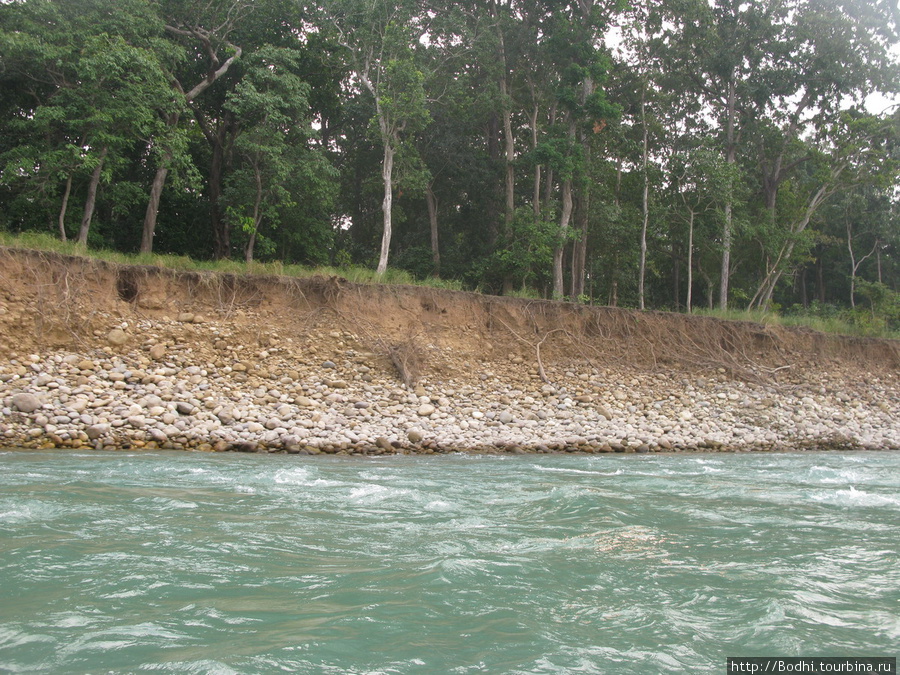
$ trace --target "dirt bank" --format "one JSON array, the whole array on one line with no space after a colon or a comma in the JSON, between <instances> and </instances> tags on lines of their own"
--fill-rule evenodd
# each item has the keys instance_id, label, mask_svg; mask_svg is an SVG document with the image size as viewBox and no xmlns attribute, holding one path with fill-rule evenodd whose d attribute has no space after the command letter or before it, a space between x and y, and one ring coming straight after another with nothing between
<instances>
[{"instance_id":1,"label":"dirt bank","mask_svg":"<svg viewBox=\"0 0 900 675\"><path fill-rule=\"evenodd\" d=\"M417 287L356 285L339 278L248 277L119 265L46 253L0 249L0 431L11 445L243 448L312 452L471 449L635 451L682 449L768 449L789 446L882 448L900 446L899 344L895 341L850 338L745 322L497 297Z\"/></svg>"}]
</instances>

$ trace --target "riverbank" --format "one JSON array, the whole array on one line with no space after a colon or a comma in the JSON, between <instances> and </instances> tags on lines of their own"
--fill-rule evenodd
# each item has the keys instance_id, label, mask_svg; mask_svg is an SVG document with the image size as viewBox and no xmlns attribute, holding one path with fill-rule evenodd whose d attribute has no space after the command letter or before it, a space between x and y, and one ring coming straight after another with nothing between
<instances>
[{"instance_id":1,"label":"riverbank","mask_svg":"<svg viewBox=\"0 0 900 675\"><path fill-rule=\"evenodd\" d=\"M174 272L155 268L119 266L87 259L4 249L0 253L0 336L0 442L8 446L78 448L177 448L216 451L386 454L416 452L645 452L777 450L807 448L900 449L900 351L895 341L848 338L742 322L481 296L468 293L409 287L356 286L337 278L290 279Z\"/></svg>"}]
</instances>

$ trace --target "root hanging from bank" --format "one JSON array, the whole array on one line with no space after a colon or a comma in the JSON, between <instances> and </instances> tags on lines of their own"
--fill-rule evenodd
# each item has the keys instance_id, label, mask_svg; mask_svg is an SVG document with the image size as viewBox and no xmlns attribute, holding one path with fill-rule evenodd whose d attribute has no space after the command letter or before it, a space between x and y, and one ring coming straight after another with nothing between
<instances>
[{"instance_id":1,"label":"root hanging from bank","mask_svg":"<svg viewBox=\"0 0 900 675\"><path fill-rule=\"evenodd\" d=\"M400 378L409 389L414 389L421 376L422 370L426 360L424 351L415 338L411 337L399 343L392 344L387 347L387 354L397 371Z\"/></svg>"}]
</instances>

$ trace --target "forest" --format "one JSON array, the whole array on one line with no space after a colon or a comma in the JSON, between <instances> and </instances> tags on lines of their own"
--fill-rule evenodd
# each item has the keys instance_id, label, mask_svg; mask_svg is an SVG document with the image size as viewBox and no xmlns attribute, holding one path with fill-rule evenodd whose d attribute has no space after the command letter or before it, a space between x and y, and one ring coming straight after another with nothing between
<instances>
[{"instance_id":1,"label":"forest","mask_svg":"<svg viewBox=\"0 0 900 675\"><path fill-rule=\"evenodd\" d=\"M405 270L417 279L440 278L480 292L659 310L756 309L828 315L837 312L900 329L900 10L892 0L326 0L0 0L0 233L41 232L94 249L183 255L198 259L256 261Z\"/></svg>"}]
</instances>

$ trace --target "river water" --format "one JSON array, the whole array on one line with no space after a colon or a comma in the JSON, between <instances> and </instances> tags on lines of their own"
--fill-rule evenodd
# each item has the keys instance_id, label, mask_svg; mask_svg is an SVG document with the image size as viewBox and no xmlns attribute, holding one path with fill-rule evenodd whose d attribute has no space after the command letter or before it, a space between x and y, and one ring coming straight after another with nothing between
<instances>
[{"instance_id":1,"label":"river water","mask_svg":"<svg viewBox=\"0 0 900 675\"><path fill-rule=\"evenodd\" d=\"M638 456L469 456L358 458L164 453L45 452L0 450L0 672L95 673L724 673L726 656L895 656L900 639L900 452Z\"/></svg>"}]
</instances>

